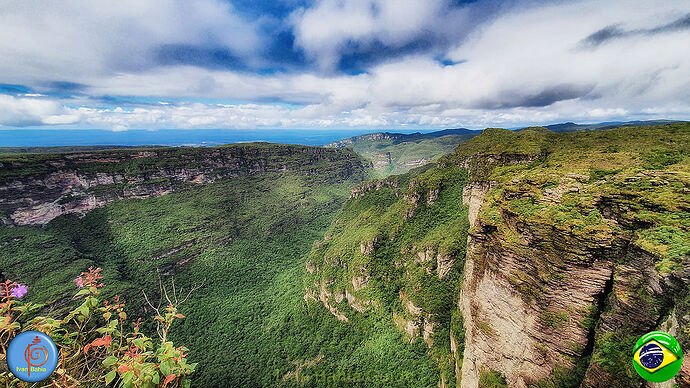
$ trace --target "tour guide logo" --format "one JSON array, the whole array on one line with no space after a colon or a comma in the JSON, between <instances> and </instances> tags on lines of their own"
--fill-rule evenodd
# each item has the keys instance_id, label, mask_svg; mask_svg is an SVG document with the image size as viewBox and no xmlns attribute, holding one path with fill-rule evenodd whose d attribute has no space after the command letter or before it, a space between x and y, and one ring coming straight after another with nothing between
<instances>
[{"instance_id":1,"label":"tour guide logo","mask_svg":"<svg viewBox=\"0 0 690 388\"><path fill-rule=\"evenodd\" d=\"M51 375L57 366L58 354L56 346L50 337L43 333L36 331L28 331L20 334L15 337L10 344L7 350L7 363L10 371L19 379L26 382L37 382L45 379Z\"/></svg>"},{"instance_id":2,"label":"tour guide logo","mask_svg":"<svg viewBox=\"0 0 690 388\"><path fill-rule=\"evenodd\" d=\"M681 347L675 338L668 334L663 332L650 332L639 339L635 345L633 357L633 364L636 370L641 377L651 382L664 382L669 380L675 376L679 371L681 367L683 359L683 355Z\"/></svg>"}]
</instances>

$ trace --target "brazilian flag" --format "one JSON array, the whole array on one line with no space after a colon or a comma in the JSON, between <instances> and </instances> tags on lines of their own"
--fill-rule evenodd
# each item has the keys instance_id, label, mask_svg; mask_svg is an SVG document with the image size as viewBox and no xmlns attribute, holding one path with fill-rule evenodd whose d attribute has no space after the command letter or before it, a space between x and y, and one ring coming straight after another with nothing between
<instances>
[{"instance_id":1,"label":"brazilian flag","mask_svg":"<svg viewBox=\"0 0 690 388\"><path fill-rule=\"evenodd\" d=\"M654 382L664 382L669 380L675 376L681 368L683 357L683 353L677 340L668 334L663 332L652 332L645 335L638 340L635 346L633 356L633 365L640 376L649 381Z\"/></svg>"}]
</instances>

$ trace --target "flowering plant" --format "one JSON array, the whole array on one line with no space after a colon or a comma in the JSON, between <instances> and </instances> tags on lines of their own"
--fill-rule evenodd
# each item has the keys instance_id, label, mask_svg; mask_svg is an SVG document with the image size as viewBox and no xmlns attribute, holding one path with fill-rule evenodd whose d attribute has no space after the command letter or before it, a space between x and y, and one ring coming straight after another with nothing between
<instances>
[{"instance_id":1,"label":"flowering plant","mask_svg":"<svg viewBox=\"0 0 690 388\"><path fill-rule=\"evenodd\" d=\"M186 347L176 347L166 337L174 320L185 318L176 311L196 288L191 289L184 298L173 288L172 297L161 283L161 301L164 296L168 303L167 308L155 307L144 293L147 302L155 311L154 319L158 326L159 341L148 337L141 330L141 317L133 322L128 321L124 303L119 296L101 302L99 298L100 290L103 286L101 269L91 267L73 280L78 290L74 297L83 301L62 319L40 316L36 316L24 324L27 315L41 309L41 305L19 302L28 291L28 287L9 280L0 284L0 386L16 386L19 382L5 367L6 351L10 341L22 331L33 330L44 332L54 340L59 350L58 366L49 379L51 386L66 388L81 385L102 385L132 388L165 387L190 387L190 375L197 365L186 361Z\"/></svg>"}]
</instances>

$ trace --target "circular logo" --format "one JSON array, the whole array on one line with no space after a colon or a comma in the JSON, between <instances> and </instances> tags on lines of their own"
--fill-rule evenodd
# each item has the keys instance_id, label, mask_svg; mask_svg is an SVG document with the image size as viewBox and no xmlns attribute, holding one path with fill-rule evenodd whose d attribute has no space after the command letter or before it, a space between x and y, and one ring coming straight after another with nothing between
<instances>
[{"instance_id":1,"label":"circular logo","mask_svg":"<svg viewBox=\"0 0 690 388\"><path fill-rule=\"evenodd\" d=\"M7 350L7 363L10 371L19 379L26 382L37 382L45 379L51 375L57 366L58 358L58 352L55 344L50 337L41 332L35 331L27 331L16 336L11 342Z\"/></svg>"},{"instance_id":2,"label":"circular logo","mask_svg":"<svg viewBox=\"0 0 690 388\"><path fill-rule=\"evenodd\" d=\"M636 344L633 353L633 366L641 377L651 382L664 382L669 380L675 376L679 371L682 365L683 355L682 350L677 340L669 334L662 332L650 332L639 339Z\"/></svg>"}]
</instances>

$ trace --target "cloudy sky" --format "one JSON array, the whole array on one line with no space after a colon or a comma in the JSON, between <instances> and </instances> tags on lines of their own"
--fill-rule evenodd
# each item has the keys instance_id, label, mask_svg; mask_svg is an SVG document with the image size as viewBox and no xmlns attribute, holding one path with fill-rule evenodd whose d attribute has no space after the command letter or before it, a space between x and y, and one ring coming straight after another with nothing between
<instances>
[{"instance_id":1,"label":"cloudy sky","mask_svg":"<svg viewBox=\"0 0 690 388\"><path fill-rule=\"evenodd\" d=\"M94 128L121 131L129 129L193 128L370 128L374 129L515 126L571 121L586 123L620 120L690 119L690 1L609 1L293 0L39 0L1 0L0 5L0 128Z\"/></svg>"}]
</instances>

